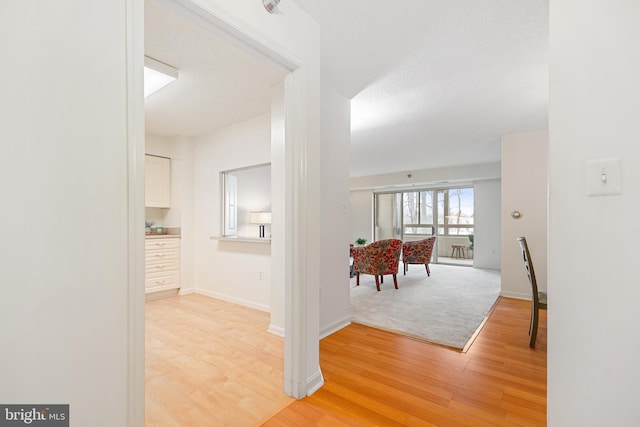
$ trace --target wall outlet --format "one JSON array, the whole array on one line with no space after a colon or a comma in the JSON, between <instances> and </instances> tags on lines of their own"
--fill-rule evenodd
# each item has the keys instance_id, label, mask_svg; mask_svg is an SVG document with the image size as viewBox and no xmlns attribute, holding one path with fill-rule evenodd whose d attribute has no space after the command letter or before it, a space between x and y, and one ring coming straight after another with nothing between
<instances>
[{"instance_id":1,"label":"wall outlet","mask_svg":"<svg viewBox=\"0 0 640 427\"><path fill-rule=\"evenodd\" d=\"M259 271L258 275L258 279L260 280L264 280L264 275L263 271Z\"/></svg>"}]
</instances>

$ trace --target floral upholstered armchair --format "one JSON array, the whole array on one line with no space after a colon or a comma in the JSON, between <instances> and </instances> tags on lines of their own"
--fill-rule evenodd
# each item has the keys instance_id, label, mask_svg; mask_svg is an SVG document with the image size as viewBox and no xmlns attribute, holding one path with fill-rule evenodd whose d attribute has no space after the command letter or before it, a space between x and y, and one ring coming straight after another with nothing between
<instances>
[{"instance_id":1,"label":"floral upholstered armchair","mask_svg":"<svg viewBox=\"0 0 640 427\"><path fill-rule=\"evenodd\" d=\"M424 264L426 269L427 275L430 276L429 264L431 259L436 237L434 236L418 241L404 242L402 246L402 259L404 266L404 274L406 275L408 264Z\"/></svg>"},{"instance_id":2,"label":"floral upholstered armchair","mask_svg":"<svg viewBox=\"0 0 640 427\"><path fill-rule=\"evenodd\" d=\"M394 285L398 290L397 277L400 255L402 248L402 241L397 239L387 239L374 242L366 246L354 248L353 252L354 260L354 266L356 274L356 286L359 286L359 277L360 273L374 275L377 289L380 292L380 283L383 282L383 276L389 274L393 275Z\"/></svg>"}]
</instances>

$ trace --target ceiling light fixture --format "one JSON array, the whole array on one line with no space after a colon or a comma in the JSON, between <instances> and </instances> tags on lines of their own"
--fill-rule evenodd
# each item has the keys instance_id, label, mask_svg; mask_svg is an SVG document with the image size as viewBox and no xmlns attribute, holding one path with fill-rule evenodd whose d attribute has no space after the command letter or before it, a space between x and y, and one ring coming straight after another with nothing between
<instances>
[{"instance_id":1,"label":"ceiling light fixture","mask_svg":"<svg viewBox=\"0 0 640 427\"><path fill-rule=\"evenodd\" d=\"M171 66L149 57L145 56L144 77L144 96L145 98L154 93L178 78L178 70Z\"/></svg>"},{"instance_id":2,"label":"ceiling light fixture","mask_svg":"<svg viewBox=\"0 0 640 427\"><path fill-rule=\"evenodd\" d=\"M276 12L277 5L279 4L280 0L263 0L263 4L265 8L268 12L272 14Z\"/></svg>"}]
</instances>

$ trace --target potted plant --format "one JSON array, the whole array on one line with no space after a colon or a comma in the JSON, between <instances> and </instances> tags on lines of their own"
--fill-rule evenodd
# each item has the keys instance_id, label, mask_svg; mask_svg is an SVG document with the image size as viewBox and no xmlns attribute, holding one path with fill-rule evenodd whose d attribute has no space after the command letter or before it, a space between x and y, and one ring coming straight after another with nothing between
<instances>
[{"instance_id":1,"label":"potted plant","mask_svg":"<svg viewBox=\"0 0 640 427\"><path fill-rule=\"evenodd\" d=\"M366 244L367 240L363 238L358 238L356 239L356 243L358 246L362 246Z\"/></svg>"}]
</instances>

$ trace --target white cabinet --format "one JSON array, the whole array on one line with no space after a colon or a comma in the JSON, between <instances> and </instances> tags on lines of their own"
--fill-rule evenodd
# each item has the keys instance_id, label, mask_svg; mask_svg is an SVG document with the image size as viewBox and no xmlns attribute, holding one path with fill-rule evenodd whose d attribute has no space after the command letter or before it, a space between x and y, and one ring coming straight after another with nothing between
<instances>
[{"instance_id":1,"label":"white cabinet","mask_svg":"<svg viewBox=\"0 0 640 427\"><path fill-rule=\"evenodd\" d=\"M145 207L169 208L171 200L171 167L169 158L150 155L145 155Z\"/></svg>"},{"instance_id":2,"label":"white cabinet","mask_svg":"<svg viewBox=\"0 0 640 427\"><path fill-rule=\"evenodd\" d=\"M180 273L180 237L147 237L145 240L145 293L177 289L180 287L179 279Z\"/></svg>"}]
</instances>

